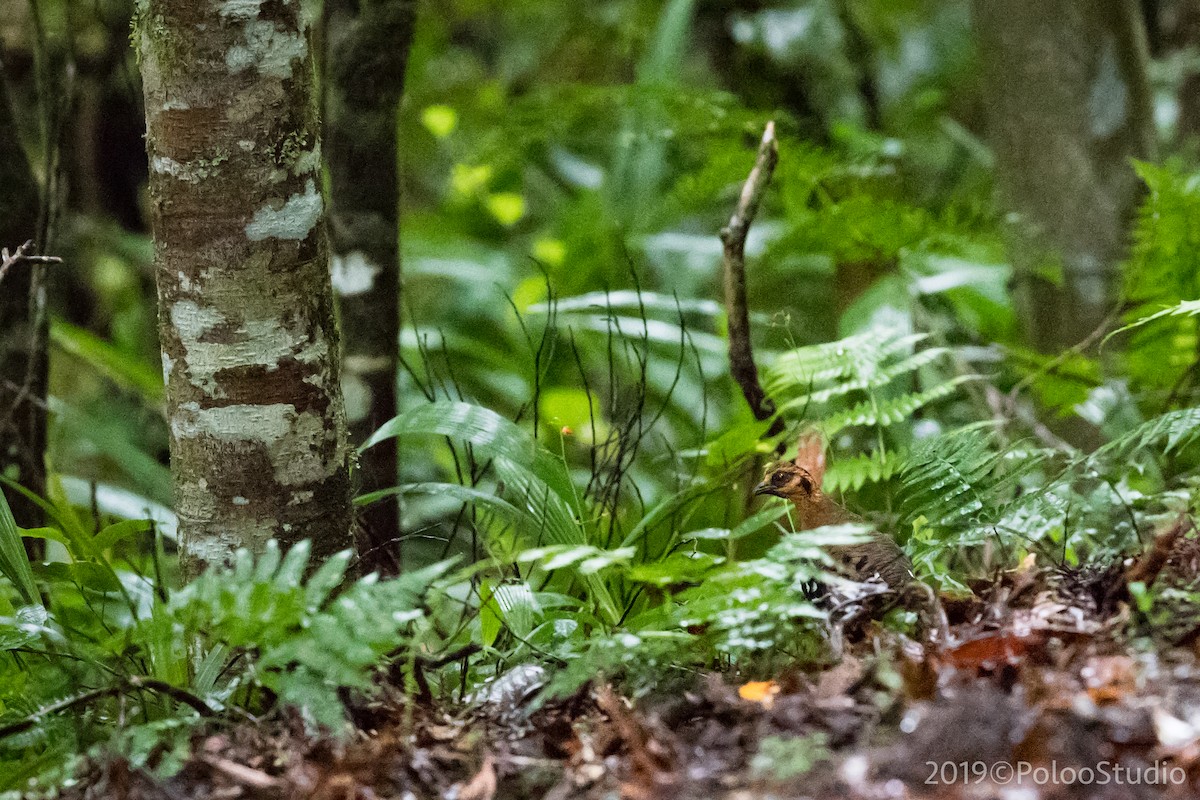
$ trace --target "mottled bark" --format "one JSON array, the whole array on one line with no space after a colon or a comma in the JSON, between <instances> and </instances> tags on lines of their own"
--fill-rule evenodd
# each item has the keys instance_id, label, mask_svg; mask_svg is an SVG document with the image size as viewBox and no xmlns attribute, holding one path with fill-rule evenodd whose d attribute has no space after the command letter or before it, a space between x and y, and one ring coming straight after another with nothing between
<instances>
[{"instance_id":1,"label":"mottled bark","mask_svg":"<svg viewBox=\"0 0 1200 800\"><path fill-rule=\"evenodd\" d=\"M344 354L342 379L351 440L360 444L396 413L396 385L400 315L400 278L398 248L398 193L396 117L403 90L407 58L412 39L416 7L415 0L325 0L326 70L326 121L325 151L330 175L330 221L334 284L341 314ZM400 519L394 496L365 508L363 518L367 538L363 556L368 566L394 571ZM367 492L394 486L397 480L396 441L392 438L361 454L359 490Z\"/></svg>"},{"instance_id":2,"label":"mottled bark","mask_svg":"<svg viewBox=\"0 0 1200 800\"><path fill-rule=\"evenodd\" d=\"M996 156L997 179L1002 205L1013 214L1011 255L1016 273L1017 298L1029 336L1036 347L1050 353L1078 343L1103 323L1116 301L1119 262L1125 253L1129 227L1141 190L1129 159L1153 156L1152 108L1146 73L1148 59L1143 22L1135 0L975 0L974 9L982 63L989 138ZM1048 276L1060 268L1061 280Z\"/></svg>"},{"instance_id":3,"label":"mottled bark","mask_svg":"<svg viewBox=\"0 0 1200 800\"><path fill-rule=\"evenodd\" d=\"M43 266L20 264L8 271L0 287L0 472L19 481L26 488L39 495L44 494L44 453L46 441L45 399L47 380L47 321ZM0 245L12 250L38 235L39 190L20 141L4 78L0 73ZM41 511L17 492L4 490L17 522L25 528L41 525Z\"/></svg>"},{"instance_id":4,"label":"mottled bark","mask_svg":"<svg viewBox=\"0 0 1200 800\"><path fill-rule=\"evenodd\" d=\"M146 104L151 209L176 508L187 572L227 559L238 546L259 550L271 536L288 545L309 537L318 555L349 546L351 517L346 438L321 191L319 130L311 54L298 3L269 0L144 0L136 22Z\"/></svg>"}]
</instances>

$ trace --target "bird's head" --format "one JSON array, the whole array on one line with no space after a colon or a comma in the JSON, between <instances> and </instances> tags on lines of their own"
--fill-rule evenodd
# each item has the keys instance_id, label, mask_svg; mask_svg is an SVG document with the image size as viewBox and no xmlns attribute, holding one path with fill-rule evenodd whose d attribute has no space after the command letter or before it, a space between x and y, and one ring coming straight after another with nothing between
<instances>
[{"instance_id":1,"label":"bird's head","mask_svg":"<svg viewBox=\"0 0 1200 800\"><path fill-rule=\"evenodd\" d=\"M781 461L768 466L763 479L754 489L754 495L771 495L793 501L812 500L820 490L819 480L809 470L790 461Z\"/></svg>"},{"instance_id":2,"label":"bird's head","mask_svg":"<svg viewBox=\"0 0 1200 800\"><path fill-rule=\"evenodd\" d=\"M763 480L754 489L754 495L770 495L783 498L798 504L815 503L821 499L821 488L825 470L825 440L819 432L811 429L801 431L797 445L797 453L795 459L776 462L767 467Z\"/></svg>"}]
</instances>

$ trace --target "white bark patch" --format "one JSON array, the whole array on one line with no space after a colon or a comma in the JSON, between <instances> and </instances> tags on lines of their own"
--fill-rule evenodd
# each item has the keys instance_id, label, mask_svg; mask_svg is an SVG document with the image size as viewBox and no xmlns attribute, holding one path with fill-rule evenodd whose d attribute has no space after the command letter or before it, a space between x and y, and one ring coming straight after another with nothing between
<instances>
[{"instance_id":1,"label":"white bark patch","mask_svg":"<svg viewBox=\"0 0 1200 800\"><path fill-rule=\"evenodd\" d=\"M331 260L331 275L334 288L343 297L359 295L368 292L373 288L376 276L382 271L381 267L370 260L364 252L355 249L344 256L335 254Z\"/></svg>"},{"instance_id":2,"label":"white bark patch","mask_svg":"<svg viewBox=\"0 0 1200 800\"><path fill-rule=\"evenodd\" d=\"M302 152L296 159L292 168L292 172L297 176L318 172L321 162L321 151L319 143L311 150Z\"/></svg>"},{"instance_id":3,"label":"white bark patch","mask_svg":"<svg viewBox=\"0 0 1200 800\"><path fill-rule=\"evenodd\" d=\"M284 487L323 481L336 469L336 465L327 464L320 445L325 438L326 426L323 416L310 412L298 412L293 404L237 405L213 408L201 408L197 402L181 404L171 422L173 435L179 439L206 437L229 443L254 442L263 445L273 466L275 482Z\"/></svg>"},{"instance_id":4,"label":"white bark patch","mask_svg":"<svg viewBox=\"0 0 1200 800\"><path fill-rule=\"evenodd\" d=\"M366 419L370 413L373 396L368 384L356 375L350 374L343 374L341 384L347 421L352 424Z\"/></svg>"},{"instance_id":5,"label":"white bark patch","mask_svg":"<svg viewBox=\"0 0 1200 800\"><path fill-rule=\"evenodd\" d=\"M161 357L162 363L162 369L164 378L164 382L169 382L171 375L174 363L170 356L167 353L163 352Z\"/></svg>"},{"instance_id":6,"label":"white bark patch","mask_svg":"<svg viewBox=\"0 0 1200 800\"><path fill-rule=\"evenodd\" d=\"M232 563L238 548L237 539L232 534L224 537L196 536L188 539L186 547L190 558L208 565L219 565ZM245 541L254 541L254 537L248 537Z\"/></svg>"},{"instance_id":7,"label":"white bark patch","mask_svg":"<svg viewBox=\"0 0 1200 800\"><path fill-rule=\"evenodd\" d=\"M244 24L245 43L232 46L226 53L225 62L230 71L235 74L254 66L260 74L289 80L292 76L292 62L297 59L303 59L307 52L307 43L301 35L278 28L274 22L255 19Z\"/></svg>"},{"instance_id":8,"label":"white bark patch","mask_svg":"<svg viewBox=\"0 0 1200 800\"><path fill-rule=\"evenodd\" d=\"M217 4L220 15L223 19L238 20L242 21L256 19L259 15L263 0L226 0Z\"/></svg>"},{"instance_id":9,"label":"white bark patch","mask_svg":"<svg viewBox=\"0 0 1200 800\"><path fill-rule=\"evenodd\" d=\"M198 184L202 177L194 170L182 163L165 156L154 156L151 160L151 168L156 173L169 175L177 179L190 184Z\"/></svg>"},{"instance_id":10,"label":"white bark patch","mask_svg":"<svg viewBox=\"0 0 1200 800\"><path fill-rule=\"evenodd\" d=\"M244 321L232 333L233 342L228 334L223 342L203 342L198 340L213 324L180 329L180 340L186 352L187 369L191 382L211 396L217 398L226 396L216 377L219 371L232 367L251 365L264 367L269 371L277 369L281 360L291 358L306 364L319 363L328 354L328 344L322 339L314 340L286 328L273 319ZM191 301L179 301L176 306L186 303L195 308ZM172 322L176 320L175 308L172 308Z\"/></svg>"},{"instance_id":11,"label":"white bark patch","mask_svg":"<svg viewBox=\"0 0 1200 800\"><path fill-rule=\"evenodd\" d=\"M171 306L170 316L173 327L178 331L180 338L185 344L196 340L213 327L224 322L225 318L220 312L208 307L199 305L191 300L178 300Z\"/></svg>"},{"instance_id":12,"label":"white bark patch","mask_svg":"<svg viewBox=\"0 0 1200 800\"><path fill-rule=\"evenodd\" d=\"M245 226L246 237L252 241L261 241L268 238L274 238L288 240L304 240L320 219L323 206L321 196L316 188L313 180L306 181L305 193L292 195L280 208L276 199L256 211L251 222Z\"/></svg>"}]
</instances>

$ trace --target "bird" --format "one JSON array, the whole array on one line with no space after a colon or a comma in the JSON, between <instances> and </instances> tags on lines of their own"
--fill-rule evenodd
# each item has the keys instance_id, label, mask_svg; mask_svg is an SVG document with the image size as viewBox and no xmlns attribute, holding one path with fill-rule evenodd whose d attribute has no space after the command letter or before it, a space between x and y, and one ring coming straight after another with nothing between
<instances>
[{"instance_id":1,"label":"bird","mask_svg":"<svg viewBox=\"0 0 1200 800\"><path fill-rule=\"evenodd\" d=\"M821 487L825 472L825 443L823 437L811 430L801 433L795 459L774 462L767 467L762 481L753 489L753 494L775 496L790 501L795 511L794 524L797 530L807 530L824 526L863 522L862 518L851 512L826 494ZM892 589L902 589L915 581L908 557L892 538L877 530L872 530L867 541L856 544L826 547L827 551L855 580L866 581L877 576Z\"/></svg>"}]
</instances>

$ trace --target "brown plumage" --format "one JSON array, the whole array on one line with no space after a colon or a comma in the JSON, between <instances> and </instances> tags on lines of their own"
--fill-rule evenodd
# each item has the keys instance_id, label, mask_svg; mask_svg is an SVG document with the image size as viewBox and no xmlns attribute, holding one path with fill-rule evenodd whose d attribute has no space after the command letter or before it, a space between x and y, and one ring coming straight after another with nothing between
<instances>
[{"instance_id":1,"label":"brown plumage","mask_svg":"<svg viewBox=\"0 0 1200 800\"><path fill-rule=\"evenodd\" d=\"M780 461L770 465L766 470L763 481L755 487L754 494L775 496L790 500L795 511L794 523L798 531L829 525L859 523L863 520L846 509L823 492L821 487L825 471L824 441L818 434L806 433L801 436L796 458L791 461ZM879 531L872 531L870 540L856 545L832 546L827 549L833 558L845 567L849 574L859 580L867 580L877 574L892 588L901 588L914 580L908 558L894 540Z\"/></svg>"}]
</instances>

